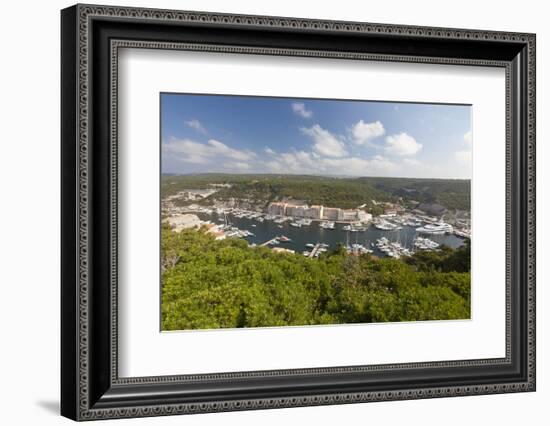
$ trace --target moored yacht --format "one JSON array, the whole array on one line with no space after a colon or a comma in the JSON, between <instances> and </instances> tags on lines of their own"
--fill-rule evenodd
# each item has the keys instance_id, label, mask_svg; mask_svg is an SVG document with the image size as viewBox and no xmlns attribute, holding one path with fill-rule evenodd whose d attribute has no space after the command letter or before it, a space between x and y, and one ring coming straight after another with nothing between
<instances>
[{"instance_id":1,"label":"moored yacht","mask_svg":"<svg viewBox=\"0 0 550 426\"><path fill-rule=\"evenodd\" d=\"M403 228L386 220L381 220L377 221L374 225L376 229L390 231L402 229Z\"/></svg>"},{"instance_id":2,"label":"moored yacht","mask_svg":"<svg viewBox=\"0 0 550 426\"><path fill-rule=\"evenodd\" d=\"M442 222L431 224L427 224L421 227L416 228L416 232L422 233L429 234L441 235L447 233L452 233L453 229L452 225Z\"/></svg>"},{"instance_id":3,"label":"moored yacht","mask_svg":"<svg viewBox=\"0 0 550 426\"><path fill-rule=\"evenodd\" d=\"M423 250L433 250L439 247L439 244L434 241L429 239L430 238L424 238L418 237L414 239L413 244L416 249Z\"/></svg>"}]
</instances>

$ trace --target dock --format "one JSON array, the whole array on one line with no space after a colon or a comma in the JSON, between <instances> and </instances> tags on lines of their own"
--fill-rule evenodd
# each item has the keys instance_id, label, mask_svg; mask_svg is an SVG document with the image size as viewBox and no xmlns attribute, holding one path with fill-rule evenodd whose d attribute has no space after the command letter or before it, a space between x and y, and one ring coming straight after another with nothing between
<instances>
[{"instance_id":1,"label":"dock","mask_svg":"<svg viewBox=\"0 0 550 426\"><path fill-rule=\"evenodd\" d=\"M275 242L276 241L278 241L278 237L275 237L259 245L261 247L267 246Z\"/></svg>"},{"instance_id":2,"label":"dock","mask_svg":"<svg viewBox=\"0 0 550 426\"><path fill-rule=\"evenodd\" d=\"M316 256L318 254L319 250L322 246L321 243L317 243L313 249L310 252L308 256L308 257L312 258Z\"/></svg>"}]
</instances>

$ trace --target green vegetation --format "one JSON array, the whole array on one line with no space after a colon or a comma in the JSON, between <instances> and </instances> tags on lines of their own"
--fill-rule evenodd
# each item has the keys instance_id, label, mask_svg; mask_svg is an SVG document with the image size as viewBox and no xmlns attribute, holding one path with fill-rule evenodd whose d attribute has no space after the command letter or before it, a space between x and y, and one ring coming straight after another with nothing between
<instances>
[{"instance_id":1,"label":"green vegetation","mask_svg":"<svg viewBox=\"0 0 550 426\"><path fill-rule=\"evenodd\" d=\"M232 198L246 198L254 200L260 200L265 204L274 201L285 199L303 200L311 204L319 204L327 206L337 206L343 208L353 208L363 204L372 205L372 199L389 199L386 195L361 182L352 180L303 178L299 179L264 179L266 180L234 184L231 188L225 188L216 194L215 198L225 200Z\"/></svg>"},{"instance_id":2,"label":"green vegetation","mask_svg":"<svg viewBox=\"0 0 550 426\"><path fill-rule=\"evenodd\" d=\"M470 210L470 180L448 179L433 179L399 178L362 177L357 179L390 196L400 197L405 201L410 200L414 200L421 203L437 203L451 210Z\"/></svg>"},{"instance_id":3,"label":"green vegetation","mask_svg":"<svg viewBox=\"0 0 550 426\"><path fill-rule=\"evenodd\" d=\"M445 248L441 251L420 253L406 260L378 259L368 255L359 257L347 255L343 248L314 260L298 255L276 253L265 247L250 248L245 241L231 238L218 242L203 231L187 230L177 234L165 226L162 230L162 257L163 275L162 298L162 330L171 330L274 326L460 319L470 318L470 248L469 243L457 250Z\"/></svg>"},{"instance_id":4,"label":"green vegetation","mask_svg":"<svg viewBox=\"0 0 550 426\"><path fill-rule=\"evenodd\" d=\"M418 203L438 203L449 209L470 210L470 180L389 178L341 178L314 176L282 175L259 174L254 175L198 174L196 175L163 175L161 182L162 198L186 189L200 189L211 188L210 184L231 184L230 188L222 188L215 194L201 202L208 204L216 200L226 201L232 198L253 200L256 205L263 207L270 202L288 198L305 201L310 204L320 204L333 207L352 208L365 204L367 209L374 214L380 214L382 209L371 201L395 202L401 200L407 207L412 207Z\"/></svg>"},{"instance_id":5,"label":"green vegetation","mask_svg":"<svg viewBox=\"0 0 550 426\"><path fill-rule=\"evenodd\" d=\"M233 198L253 200L256 205L265 206L270 202L281 200L286 198L305 201L311 204L321 204L327 206L337 206L343 208L353 208L363 204L373 206L372 200L392 201L397 199L375 189L369 184L360 181L356 179L341 179L328 177L287 175L232 175L202 174L204 175L162 176L162 196L170 195L187 188L203 189L210 188L212 183L229 183L231 188L222 188L213 196L203 202L208 203L215 199L225 201Z\"/></svg>"}]
</instances>

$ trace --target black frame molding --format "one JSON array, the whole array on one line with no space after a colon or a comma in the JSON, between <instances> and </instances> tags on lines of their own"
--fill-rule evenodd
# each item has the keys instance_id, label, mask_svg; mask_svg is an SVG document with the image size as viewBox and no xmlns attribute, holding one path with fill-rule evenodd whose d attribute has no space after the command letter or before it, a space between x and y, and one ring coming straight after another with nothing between
<instances>
[{"instance_id":1,"label":"black frame molding","mask_svg":"<svg viewBox=\"0 0 550 426\"><path fill-rule=\"evenodd\" d=\"M61 414L75 420L84 420L253 409L527 391L535 391L535 35L531 34L238 15L87 5L77 5L61 11L62 116L61 121L62 202L61 363ZM117 113L117 50L126 47L228 52L241 54L292 55L347 59L502 67L506 70L507 148L506 178L507 198L507 272L507 333L506 358L371 366L344 366L297 370L283 370L177 376L119 378L117 363Z\"/></svg>"}]
</instances>

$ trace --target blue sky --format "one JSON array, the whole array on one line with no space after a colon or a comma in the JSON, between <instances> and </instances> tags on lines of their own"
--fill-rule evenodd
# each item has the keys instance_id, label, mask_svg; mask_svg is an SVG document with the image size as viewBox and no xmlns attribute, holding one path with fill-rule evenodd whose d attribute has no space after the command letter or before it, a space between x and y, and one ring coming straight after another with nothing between
<instances>
[{"instance_id":1,"label":"blue sky","mask_svg":"<svg viewBox=\"0 0 550 426\"><path fill-rule=\"evenodd\" d=\"M183 174L200 172L309 174L339 176L375 176L453 178L471 178L471 106L460 105L427 104L237 96L172 94L163 93L161 97L161 116L162 172Z\"/></svg>"}]
</instances>

